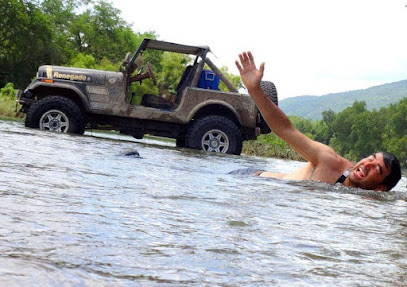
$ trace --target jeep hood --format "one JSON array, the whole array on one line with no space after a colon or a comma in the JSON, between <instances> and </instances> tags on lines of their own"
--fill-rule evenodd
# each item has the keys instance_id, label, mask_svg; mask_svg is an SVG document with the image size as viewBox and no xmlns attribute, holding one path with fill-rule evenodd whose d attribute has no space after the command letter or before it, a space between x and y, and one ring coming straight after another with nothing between
<instances>
[{"instance_id":1,"label":"jeep hood","mask_svg":"<svg viewBox=\"0 0 407 287\"><path fill-rule=\"evenodd\" d=\"M121 81L123 78L123 74L119 72L101 71L102 70L85 69L69 67L53 66L47 65L39 67L37 77L41 78L45 78L55 80L70 81L88 83L104 85L107 81L111 82Z\"/></svg>"}]
</instances>

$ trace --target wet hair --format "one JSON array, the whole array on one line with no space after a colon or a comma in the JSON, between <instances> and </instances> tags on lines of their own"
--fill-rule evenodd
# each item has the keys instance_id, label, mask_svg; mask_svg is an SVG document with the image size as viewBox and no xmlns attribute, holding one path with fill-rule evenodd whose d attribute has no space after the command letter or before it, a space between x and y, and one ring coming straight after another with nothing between
<instances>
[{"instance_id":1,"label":"wet hair","mask_svg":"<svg viewBox=\"0 0 407 287\"><path fill-rule=\"evenodd\" d=\"M398 182L401 178L401 170L399 161L393 154L386 152L382 151L383 159L385 164L388 169L390 169L390 172L383 181L382 184L386 187L387 191L391 190Z\"/></svg>"}]
</instances>

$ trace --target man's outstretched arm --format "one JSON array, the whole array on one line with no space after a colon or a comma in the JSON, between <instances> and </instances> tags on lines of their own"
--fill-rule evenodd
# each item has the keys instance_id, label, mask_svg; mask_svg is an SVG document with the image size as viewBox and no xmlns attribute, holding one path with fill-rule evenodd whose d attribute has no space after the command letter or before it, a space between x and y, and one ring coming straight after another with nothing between
<instances>
[{"instance_id":1,"label":"man's outstretched arm","mask_svg":"<svg viewBox=\"0 0 407 287\"><path fill-rule=\"evenodd\" d=\"M265 120L273 132L287 143L298 153L305 159L316 166L321 161L324 156L335 154L335 153L330 147L310 139L295 128L287 116L283 113L279 107L274 104L268 96L264 93L260 87L260 82L263 76L264 68L264 63L261 64L259 69L257 69L251 52L246 52L239 55L240 62L236 60L236 65L240 73L242 80L248 91L248 92L255 102Z\"/></svg>"}]
</instances>

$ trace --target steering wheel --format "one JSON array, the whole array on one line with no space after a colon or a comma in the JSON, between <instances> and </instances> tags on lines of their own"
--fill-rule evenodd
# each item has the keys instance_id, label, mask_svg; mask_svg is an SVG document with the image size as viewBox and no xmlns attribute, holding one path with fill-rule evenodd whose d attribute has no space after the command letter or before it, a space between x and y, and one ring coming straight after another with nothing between
<instances>
[{"instance_id":1,"label":"steering wheel","mask_svg":"<svg viewBox=\"0 0 407 287\"><path fill-rule=\"evenodd\" d=\"M127 66L130 61L130 58L131 54L132 53L128 52L125 57L121 65L120 66L119 71L122 72L126 71L127 70Z\"/></svg>"},{"instance_id":2,"label":"steering wheel","mask_svg":"<svg viewBox=\"0 0 407 287\"><path fill-rule=\"evenodd\" d=\"M151 63L149 61L146 66L147 72L152 80L155 86L156 84L157 86L157 83L155 75L152 69Z\"/></svg>"}]
</instances>

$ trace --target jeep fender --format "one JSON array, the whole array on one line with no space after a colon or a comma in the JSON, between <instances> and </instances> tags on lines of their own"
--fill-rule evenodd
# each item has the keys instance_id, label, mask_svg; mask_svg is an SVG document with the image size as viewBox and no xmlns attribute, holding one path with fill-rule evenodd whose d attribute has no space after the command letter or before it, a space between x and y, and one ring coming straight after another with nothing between
<instances>
[{"instance_id":1,"label":"jeep fender","mask_svg":"<svg viewBox=\"0 0 407 287\"><path fill-rule=\"evenodd\" d=\"M233 107L232 105L223 101L213 100L210 100L203 102L194 107L194 108L189 115L188 119L188 123L193 118L201 111L206 108L212 109L209 107L212 106L221 106L225 108L231 112L234 115L235 119L231 119L231 120L235 120L236 119L239 124L242 125L242 120L240 116Z\"/></svg>"},{"instance_id":2,"label":"jeep fender","mask_svg":"<svg viewBox=\"0 0 407 287\"><path fill-rule=\"evenodd\" d=\"M62 83L54 82L55 83L38 82L40 81L33 83L27 88L25 92L28 91L32 91L34 94L36 89L43 88L49 90L56 90L54 89L61 90L68 90L76 94L77 95L86 111L89 111L90 107L89 106L88 98L87 97L81 90L74 86Z\"/></svg>"}]
</instances>

